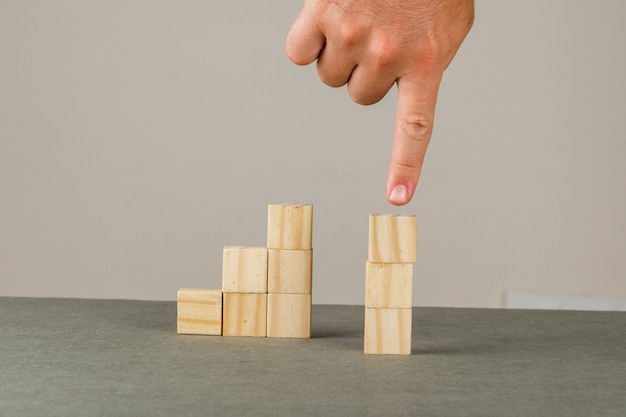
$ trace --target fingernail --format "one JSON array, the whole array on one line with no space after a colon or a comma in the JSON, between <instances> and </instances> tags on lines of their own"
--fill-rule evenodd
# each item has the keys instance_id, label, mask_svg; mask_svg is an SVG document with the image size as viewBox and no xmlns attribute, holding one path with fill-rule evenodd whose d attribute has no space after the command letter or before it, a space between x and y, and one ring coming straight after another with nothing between
<instances>
[{"instance_id":1,"label":"fingernail","mask_svg":"<svg viewBox=\"0 0 626 417\"><path fill-rule=\"evenodd\" d=\"M405 185L399 184L394 187L390 195L390 200L395 203L405 203L407 198L407 189Z\"/></svg>"}]
</instances>

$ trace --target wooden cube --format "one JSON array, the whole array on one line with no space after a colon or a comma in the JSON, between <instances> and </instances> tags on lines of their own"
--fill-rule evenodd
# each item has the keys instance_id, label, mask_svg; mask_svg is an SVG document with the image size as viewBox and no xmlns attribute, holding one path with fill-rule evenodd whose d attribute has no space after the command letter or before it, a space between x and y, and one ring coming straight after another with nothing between
<instances>
[{"instance_id":1,"label":"wooden cube","mask_svg":"<svg viewBox=\"0 0 626 417\"><path fill-rule=\"evenodd\" d=\"M298 250L268 249L268 293L297 294L311 294L312 284L312 250Z\"/></svg>"},{"instance_id":2,"label":"wooden cube","mask_svg":"<svg viewBox=\"0 0 626 417\"><path fill-rule=\"evenodd\" d=\"M312 249L312 219L313 205L294 205L278 204L268 206L268 224L267 247L270 249Z\"/></svg>"},{"instance_id":3,"label":"wooden cube","mask_svg":"<svg viewBox=\"0 0 626 417\"><path fill-rule=\"evenodd\" d=\"M181 288L178 292L177 297L177 334L221 335L222 331L222 290Z\"/></svg>"},{"instance_id":4,"label":"wooden cube","mask_svg":"<svg viewBox=\"0 0 626 417\"><path fill-rule=\"evenodd\" d=\"M268 310L267 333L267 337L298 338L311 338L311 295L305 294L268 294Z\"/></svg>"},{"instance_id":5,"label":"wooden cube","mask_svg":"<svg viewBox=\"0 0 626 417\"><path fill-rule=\"evenodd\" d=\"M224 293L223 306L223 336L245 336L266 337L267 315L267 294L233 293Z\"/></svg>"},{"instance_id":6,"label":"wooden cube","mask_svg":"<svg viewBox=\"0 0 626 417\"><path fill-rule=\"evenodd\" d=\"M267 249L259 247L244 247L226 246L223 251L223 268L222 291L232 293L267 293Z\"/></svg>"},{"instance_id":7,"label":"wooden cube","mask_svg":"<svg viewBox=\"0 0 626 417\"><path fill-rule=\"evenodd\" d=\"M365 307L372 308L412 308L413 263L374 263L366 260L366 288Z\"/></svg>"},{"instance_id":8,"label":"wooden cube","mask_svg":"<svg viewBox=\"0 0 626 417\"><path fill-rule=\"evenodd\" d=\"M412 309L379 309L365 308L364 354L402 354L407 355L411 354L412 320Z\"/></svg>"},{"instance_id":9,"label":"wooden cube","mask_svg":"<svg viewBox=\"0 0 626 417\"><path fill-rule=\"evenodd\" d=\"M416 260L417 236L417 218L413 215L370 215L369 226L369 237L368 260L372 262L385 263L414 263Z\"/></svg>"}]
</instances>

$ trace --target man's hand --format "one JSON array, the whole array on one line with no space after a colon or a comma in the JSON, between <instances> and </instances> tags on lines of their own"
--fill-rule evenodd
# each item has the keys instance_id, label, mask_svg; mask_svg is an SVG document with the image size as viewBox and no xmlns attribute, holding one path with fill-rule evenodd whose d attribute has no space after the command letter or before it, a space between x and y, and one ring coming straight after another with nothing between
<instances>
[{"instance_id":1,"label":"man's hand","mask_svg":"<svg viewBox=\"0 0 626 417\"><path fill-rule=\"evenodd\" d=\"M437 95L442 76L472 26L474 14L473 0L305 0L304 7L288 34L286 47L288 56L295 64L306 65L316 60L319 79L329 86L338 87L348 84L349 95L357 103L365 105L377 103L396 82L398 90L398 103L391 162L388 175L386 195L389 202L396 205L404 205L411 200L417 184L426 150L432 133Z\"/></svg>"}]
</instances>

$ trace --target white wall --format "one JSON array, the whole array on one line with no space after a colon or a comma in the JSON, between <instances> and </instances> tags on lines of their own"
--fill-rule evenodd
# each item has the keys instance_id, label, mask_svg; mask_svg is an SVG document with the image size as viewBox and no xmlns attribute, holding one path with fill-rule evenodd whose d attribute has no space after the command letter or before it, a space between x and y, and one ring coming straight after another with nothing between
<instances>
[{"instance_id":1,"label":"white wall","mask_svg":"<svg viewBox=\"0 0 626 417\"><path fill-rule=\"evenodd\" d=\"M221 287L221 250L224 245L265 245L266 205L274 202L314 203L314 303L363 304L368 214L373 212L416 213L421 218L414 300L416 305L499 307L503 291L514 290L626 295L626 24L626 1L478 1L476 24L443 80L435 131L416 198L409 206L397 209L384 202L384 188L395 109L395 91L376 106L361 107L351 102L344 89L331 89L318 82L314 67L296 68L284 55L284 36L300 8L300 1L244 2L148 1L0 1L0 295L159 299L174 299L178 287Z\"/></svg>"}]
</instances>

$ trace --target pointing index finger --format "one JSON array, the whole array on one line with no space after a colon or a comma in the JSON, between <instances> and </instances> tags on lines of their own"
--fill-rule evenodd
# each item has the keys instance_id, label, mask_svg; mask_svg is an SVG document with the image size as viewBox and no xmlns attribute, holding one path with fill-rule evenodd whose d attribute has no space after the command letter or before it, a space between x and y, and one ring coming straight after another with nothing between
<instances>
[{"instance_id":1,"label":"pointing index finger","mask_svg":"<svg viewBox=\"0 0 626 417\"><path fill-rule=\"evenodd\" d=\"M403 205L408 203L412 198L419 179L424 158L433 130L435 108L439 86L441 81L441 74L428 77L416 73L412 73L397 79L398 99L396 121L390 166L388 174L386 195L389 202L395 205Z\"/></svg>"}]
</instances>

